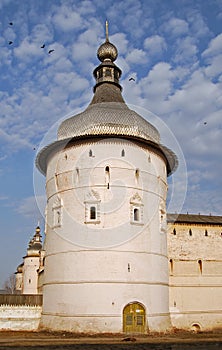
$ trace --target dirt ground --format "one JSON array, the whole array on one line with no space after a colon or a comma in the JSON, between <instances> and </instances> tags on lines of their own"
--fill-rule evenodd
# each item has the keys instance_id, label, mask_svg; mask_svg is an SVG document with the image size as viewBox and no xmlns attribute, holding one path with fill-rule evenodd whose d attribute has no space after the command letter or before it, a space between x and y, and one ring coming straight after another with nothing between
<instances>
[{"instance_id":1,"label":"dirt ground","mask_svg":"<svg viewBox=\"0 0 222 350\"><path fill-rule=\"evenodd\" d=\"M166 334L160 334L158 333L145 335L125 336L123 334L103 335L95 335L78 334L62 332L52 332L40 331L36 332L6 331L0 331L0 350L11 349L25 349L29 348L33 349L85 349L102 349L100 350L116 349L171 349L175 350L180 349L182 350L187 349L204 349L208 350L215 349L222 349L222 329L221 331L192 333L192 332L177 332Z\"/></svg>"}]
</instances>

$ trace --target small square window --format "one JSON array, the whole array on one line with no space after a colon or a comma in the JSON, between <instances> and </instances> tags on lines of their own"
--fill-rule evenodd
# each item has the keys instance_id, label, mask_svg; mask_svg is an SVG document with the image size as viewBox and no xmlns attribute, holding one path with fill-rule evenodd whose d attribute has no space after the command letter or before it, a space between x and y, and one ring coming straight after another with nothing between
<instances>
[{"instance_id":1,"label":"small square window","mask_svg":"<svg viewBox=\"0 0 222 350\"><path fill-rule=\"evenodd\" d=\"M100 223L100 202L98 201L96 202L85 202L85 223Z\"/></svg>"}]
</instances>

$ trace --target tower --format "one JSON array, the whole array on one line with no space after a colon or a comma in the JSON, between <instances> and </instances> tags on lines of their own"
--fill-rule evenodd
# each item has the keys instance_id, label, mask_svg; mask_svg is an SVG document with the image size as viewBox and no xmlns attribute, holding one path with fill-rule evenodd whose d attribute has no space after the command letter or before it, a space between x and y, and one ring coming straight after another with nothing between
<instances>
[{"instance_id":1,"label":"tower","mask_svg":"<svg viewBox=\"0 0 222 350\"><path fill-rule=\"evenodd\" d=\"M40 257L42 246L40 230L40 226L37 226L33 238L30 240L26 255L24 258L24 262L22 266L22 284L21 293L24 294L38 294L38 273L40 261ZM21 273L21 266L19 271L18 269L18 273L20 271ZM20 284L21 286L21 281Z\"/></svg>"},{"instance_id":2,"label":"tower","mask_svg":"<svg viewBox=\"0 0 222 350\"><path fill-rule=\"evenodd\" d=\"M93 98L86 110L62 122L58 130L58 139L40 151L36 160L37 167L46 177L47 208L46 214L45 263L43 291L43 308L41 322L41 328L79 332L131 332L145 333L149 331L164 331L170 327L168 268L166 226L166 212L167 178L176 168L177 160L173 152L161 144L158 130L126 105L122 96L120 83L121 71L114 63L118 54L117 48L109 42L107 25L105 42L98 48L97 55L101 63L93 72L96 81Z\"/></svg>"}]
</instances>

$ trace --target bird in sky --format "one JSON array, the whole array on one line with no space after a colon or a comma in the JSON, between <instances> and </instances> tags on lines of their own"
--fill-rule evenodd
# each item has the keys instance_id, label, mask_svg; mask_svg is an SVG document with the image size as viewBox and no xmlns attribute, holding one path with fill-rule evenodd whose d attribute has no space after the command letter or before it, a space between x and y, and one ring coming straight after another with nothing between
<instances>
[{"instance_id":1,"label":"bird in sky","mask_svg":"<svg viewBox=\"0 0 222 350\"><path fill-rule=\"evenodd\" d=\"M45 48L45 44L44 43L41 47L41 48Z\"/></svg>"},{"instance_id":2,"label":"bird in sky","mask_svg":"<svg viewBox=\"0 0 222 350\"><path fill-rule=\"evenodd\" d=\"M128 81L134 81L136 80L132 77L128 79L130 80Z\"/></svg>"},{"instance_id":3,"label":"bird in sky","mask_svg":"<svg viewBox=\"0 0 222 350\"><path fill-rule=\"evenodd\" d=\"M47 52L50 54L56 50L52 49Z\"/></svg>"},{"instance_id":4,"label":"bird in sky","mask_svg":"<svg viewBox=\"0 0 222 350\"><path fill-rule=\"evenodd\" d=\"M10 24L12 27L13 23L14 22L9 22L9 26Z\"/></svg>"},{"instance_id":5,"label":"bird in sky","mask_svg":"<svg viewBox=\"0 0 222 350\"><path fill-rule=\"evenodd\" d=\"M11 41L8 42L9 46L10 45L14 43Z\"/></svg>"},{"instance_id":6,"label":"bird in sky","mask_svg":"<svg viewBox=\"0 0 222 350\"><path fill-rule=\"evenodd\" d=\"M207 122L205 120L204 125L207 125Z\"/></svg>"}]
</instances>

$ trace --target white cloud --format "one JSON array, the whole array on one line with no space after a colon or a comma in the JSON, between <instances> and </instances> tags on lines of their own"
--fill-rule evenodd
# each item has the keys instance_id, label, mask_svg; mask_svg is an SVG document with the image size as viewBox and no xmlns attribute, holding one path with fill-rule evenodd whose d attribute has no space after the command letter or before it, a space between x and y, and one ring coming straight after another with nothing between
<instances>
[{"instance_id":1,"label":"white cloud","mask_svg":"<svg viewBox=\"0 0 222 350\"><path fill-rule=\"evenodd\" d=\"M74 29L83 27L82 26L83 22L81 15L74 9L65 5L61 5L63 6L58 7L56 12L54 14L52 20L56 27L64 31L65 32L67 32Z\"/></svg>"},{"instance_id":2,"label":"white cloud","mask_svg":"<svg viewBox=\"0 0 222 350\"><path fill-rule=\"evenodd\" d=\"M218 35L210 41L208 48L202 53L203 57L207 57L216 55L217 54L221 54L222 52L222 34L220 34Z\"/></svg>"},{"instance_id":3,"label":"white cloud","mask_svg":"<svg viewBox=\"0 0 222 350\"><path fill-rule=\"evenodd\" d=\"M163 51L165 51L167 47L166 44L165 39L162 37L158 35L154 35L150 37L147 37L144 41L144 48L149 51L148 52L149 55L161 55Z\"/></svg>"},{"instance_id":4,"label":"white cloud","mask_svg":"<svg viewBox=\"0 0 222 350\"><path fill-rule=\"evenodd\" d=\"M141 49L134 49L130 51L128 55L127 53L126 60L127 62L131 64L135 64L139 65L142 64L142 65L147 63L147 58L148 60L147 53Z\"/></svg>"},{"instance_id":5,"label":"white cloud","mask_svg":"<svg viewBox=\"0 0 222 350\"><path fill-rule=\"evenodd\" d=\"M188 62L191 61L196 61L197 59L197 57L196 56L198 51L197 48L196 44L194 44L193 39L190 37L184 37L186 38L182 38L178 39L175 45L176 47L175 55L173 60L178 63L179 62L184 65Z\"/></svg>"},{"instance_id":6,"label":"white cloud","mask_svg":"<svg viewBox=\"0 0 222 350\"><path fill-rule=\"evenodd\" d=\"M188 24L185 20L178 18L174 18L176 17L172 18L166 23L162 25L163 28L166 32L167 33L172 36L175 37L187 34L189 29L189 25Z\"/></svg>"}]
</instances>

